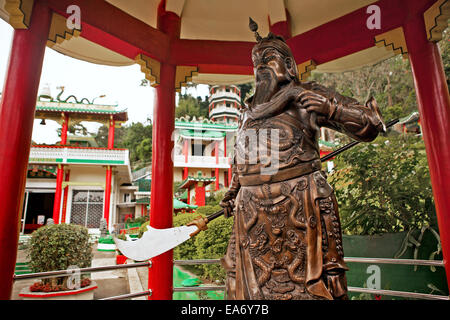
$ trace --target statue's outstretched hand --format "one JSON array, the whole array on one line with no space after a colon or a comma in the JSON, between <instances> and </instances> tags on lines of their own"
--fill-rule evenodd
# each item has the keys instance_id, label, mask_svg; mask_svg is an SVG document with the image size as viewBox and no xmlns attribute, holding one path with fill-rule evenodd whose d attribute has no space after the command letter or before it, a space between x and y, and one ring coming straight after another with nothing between
<instances>
[{"instance_id":1,"label":"statue's outstretched hand","mask_svg":"<svg viewBox=\"0 0 450 320\"><path fill-rule=\"evenodd\" d=\"M331 102L325 97L312 91L308 90L303 90L305 91L300 92L297 98L297 102L304 108L309 112L314 112L320 115L328 116L330 112Z\"/></svg>"}]
</instances>

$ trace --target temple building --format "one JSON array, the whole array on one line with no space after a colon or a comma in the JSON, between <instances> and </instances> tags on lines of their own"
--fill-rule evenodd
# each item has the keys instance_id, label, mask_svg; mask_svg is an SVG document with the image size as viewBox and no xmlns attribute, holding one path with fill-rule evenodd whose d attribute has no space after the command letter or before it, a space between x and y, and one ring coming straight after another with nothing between
<instances>
[{"instance_id":1,"label":"temple building","mask_svg":"<svg viewBox=\"0 0 450 320\"><path fill-rule=\"evenodd\" d=\"M53 145L45 145L33 144L30 151L21 224L21 233L29 233L45 224L48 218L52 218L55 223L73 223L85 226L94 232L100 227L100 221L103 217L107 220L110 231L114 223L123 222L127 216L139 216L142 210L135 202L135 193L139 187L132 185L132 177L128 150L114 147L114 130L128 120L127 110L118 110L117 106L94 104L86 99L79 101L74 97L63 100L40 96L37 102L35 118L41 119L41 125L50 120L58 122L61 126L61 140ZM95 139L89 136L76 136L68 135L68 129L70 125L82 121L100 122L108 126L108 144L106 148L99 147Z\"/></svg>"},{"instance_id":2,"label":"temple building","mask_svg":"<svg viewBox=\"0 0 450 320\"><path fill-rule=\"evenodd\" d=\"M186 203L204 207L206 197L212 192L228 187L231 177L230 162L233 156L234 139L238 128L239 112L241 106L240 89L236 86L230 85L228 86L214 86L210 87L209 108L209 119L184 117L175 119L174 148L174 182L181 182L180 189L187 189Z\"/></svg>"}]
</instances>

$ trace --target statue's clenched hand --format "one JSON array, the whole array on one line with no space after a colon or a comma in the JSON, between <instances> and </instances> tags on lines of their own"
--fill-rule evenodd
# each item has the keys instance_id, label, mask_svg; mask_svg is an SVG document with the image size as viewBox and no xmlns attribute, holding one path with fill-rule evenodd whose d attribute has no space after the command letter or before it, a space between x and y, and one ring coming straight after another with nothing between
<instances>
[{"instance_id":1,"label":"statue's clenched hand","mask_svg":"<svg viewBox=\"0 0 450 320\"><path fill-rule=\"evenodd\" d=\"M309 112L314 112L320 115L327 116L330 114L331 105L331 101L325 97L312 91L308 90L305 90L298 94L297 101L298 103Z\"/></svg>"},{"instance_id":2,"label":"statue's clenched hand","mask_svg":"<svg viewBox=\"0 0 450 320\"><path fill-rule=\"evenodd\" d=\"M229 190L225 195L221 202L219 204L224 210L224 216L227 218L232 216L233 214L235 198L236 198L236 192Z\"/></svg>"}]
</instances>

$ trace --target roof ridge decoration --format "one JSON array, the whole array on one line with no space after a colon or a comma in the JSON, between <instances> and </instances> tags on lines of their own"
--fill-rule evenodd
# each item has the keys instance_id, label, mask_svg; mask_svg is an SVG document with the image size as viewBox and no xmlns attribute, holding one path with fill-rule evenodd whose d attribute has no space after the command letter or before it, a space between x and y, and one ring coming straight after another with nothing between
<instances>
[{"instance_id":1,"label":"roof ridge decoration","mask_svg":"<svg viewBox=\"0 0 450 320\"><path fill-rule=\"evenodd\" d=\"M181 88L182 86L186 86L187 82L191 82L193 76L197 76L198 74L198 67L196 66L176 66L175 87L176 92L181 92Z\"/></svg>"},{"instance_id":2,"label":"roof ridge decoration","mask_svg":"<svg viewBox=\"0 0 450 320\"><path fill-rule=\"evenodd\" d=\"M15 29L28 29L30 22L32 10L33 8L34 0L5 0L4 7L5 11L9 13L9 24Z\"/></svg>"},{"instance_id":3,"label":"roof ridge decoration","mask_svg":"<svg viewBox=\"0 0 450 320\"><path fill-rule=\"evenodd\" d=\"M145 75L145 79L149 81L151 86L153 87L157 87L160 83L160 70L161 66L159 61L153 59L146 55L141 53L141 54L137 55L135 59L136 63L140 65L141 66L141 70Z\"/></svg>"},{"instance_id":4,"label":"roof ridge decoration","mask_svg":"<svg viewBox=\"0 0 450 320\"><path fill-rule=\"evenodd\" d=\"M403 27L399 27L394 29L393 29L384 33L380 34L375 37L375 45L378 47L386 47L387 50L392 50L396 54L401 54L404 59L408 59L408 51L404 34Z\"/></svg>"},{"instance_id":5,"label":"roof ridge decoration","mask_svg":"<svg viewBox=\"0 0 450 320\"><path fill-rule=\"evenodd\" d=\"M302 63L297 65L297 66L299 73L299 80L301 81L305 81L310 77L312 70L316 69L317 64L316 63L314 60L310 59Z\"/></svg>"},{"instance_id":6,"label":"roof ridge decoration","mask_svg":"<svg viewBox=\"0 0 450 320\"><path fill-rule=\"evenodd\" d=\"M79 29L75 28L70 29L67 27L66 18L54 12L53 11L52 16L51 23L47 42L47 46L51 48L57 44L61 44L64 40L69 40L73 37L78 37L81 32L81 24Z\"/></svg>"},{"instance_id":7,"label":"roof ridge decoration","mask_svg":"<svg viewBox=\"0 0 450 320\"><path fill-rule=\"evenodd\" d=\"M450 1L446 0L438 0L429 8L424 12L424 18L426 31L428 40L433 42L437 42L442 40L442 35L443 31L447 28L448 24L448 20L450 17Z\"/></svg>"},{"instance_id":8,"label":"roof ridge decoration","mask_svg":"<svg viewBox=\"0 0 450 320\"><path fill-rule=\"evenodd\" d=\"M59 105L54 107L50 106L46 106L46 107L50 108L55 108L59 109L64 108L61 104L68 104L72 106L74 104L82 105L83 107L87 107L86 110L94 110L95 107L99 110L117 111L112 109L117 107L118 105L94 104L95 98L90 101L89 99L84 97L80 100L74 95L70 95L63 100L61 97L65 90L65 86L60 86L56 88L61 90L57 95L56 100L51 96L47 95L39 95L37 102L39 103L46 104L48 103L53 104L57 103L55 104ZM77 108L72 107L72 109L82 110L84 108ZM49 101L42 100L40 98L49 99ZM76 100L73 102L69 102L70 99ZM127 110L125 109L119 112L124 112ZM103 95L98 97L104 97ZM40 106L41 107L45 107L45 106Z\"/></svg>"}]
</instances>

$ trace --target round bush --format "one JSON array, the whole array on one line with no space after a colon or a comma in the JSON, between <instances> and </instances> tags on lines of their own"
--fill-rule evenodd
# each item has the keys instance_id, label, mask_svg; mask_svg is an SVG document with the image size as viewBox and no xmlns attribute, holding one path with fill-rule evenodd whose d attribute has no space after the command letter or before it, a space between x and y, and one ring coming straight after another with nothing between
<instances>
[{"instance_id":1,"label":"round bush","mask_svg":"<svg viewBox=\"0 0 450 320\"><path fill-rule=\"evenodd\" d=\"M41 272L57 270L64 270L71 266L76 266L80 268L90 267L92 258L92 245L89 241L88 229L82 226L71 224L56 224L42 227L35 231L33 233L29 243L28 254L30 261L30 266L33 272Z\"/></svg>"}]
</instances>

